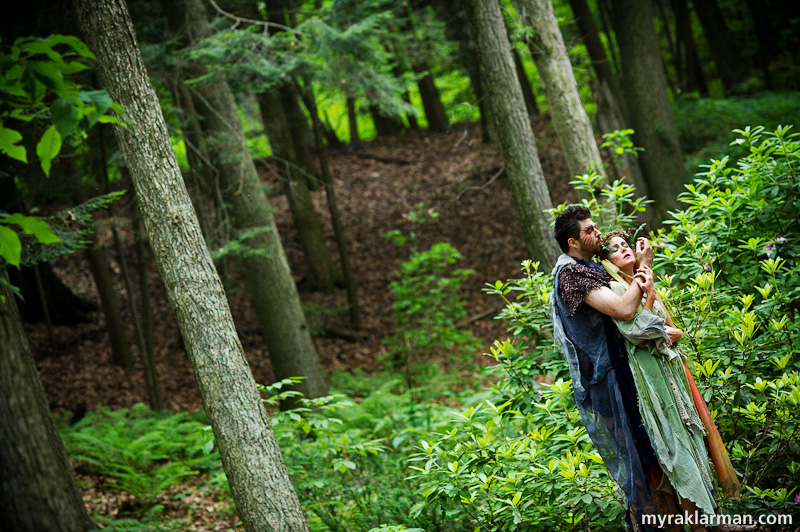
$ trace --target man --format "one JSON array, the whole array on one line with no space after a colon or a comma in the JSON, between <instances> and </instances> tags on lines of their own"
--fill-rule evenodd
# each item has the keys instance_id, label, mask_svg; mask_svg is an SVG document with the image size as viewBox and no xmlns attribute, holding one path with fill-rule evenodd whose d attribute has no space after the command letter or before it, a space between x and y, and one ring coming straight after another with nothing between
<instances>
[{"instance_id":1,"label":"man","mask_svg":"<svg viewBox=\"0 0 800 532\"><path fill-rule=\"evenodd\" d=\"M657 514L647 477L659 466L639 414L635 385L628 363L624 342L611 318L632 319L642 299L642 287L654 282L650 268L655 254L646 239L640 238L635 245L641 265L631 286L622 296L616 295L609 287L610 276L592 258L601 249L601 235L584 206L573 205L561 212L555 223L554 236L564 254L560 256L553 271L553 293L551 299L551 312L554 324L554 336L560 345L569 367L576 404L587 431L611 475L623 490L634 520L631 524L635 529L641 528L641 514Z\"/></svg>"}]
</instances>

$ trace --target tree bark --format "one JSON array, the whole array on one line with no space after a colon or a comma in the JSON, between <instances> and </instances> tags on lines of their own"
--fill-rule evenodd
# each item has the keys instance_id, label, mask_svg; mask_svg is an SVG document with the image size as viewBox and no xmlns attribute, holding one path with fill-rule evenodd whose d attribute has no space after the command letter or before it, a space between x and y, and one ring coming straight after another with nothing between
<instances>
[{"instance_id":1,"label":"tree bark","mask_svg":"<svg viewBox=\"0 0 800 532\"><path fill-rule=\"evenodd\" d=\"M322 125L318 115L316 102L312 90L301 92L312 120L312 128L315 136L316 148L319 158L320 166L326 193L326 197L336 240L348 303L348 309L351 326L357 330L361 328L361 312L358 300L356 281L352 271L349 249L340 211L338 207L333 179L330 170L327 148L324 144L323 138Z\"/></svg>"},{"instance_id":2,"label":"tree bark","mask_svg":"<svg viewBox=\"0 0 800 532\"><path fill-rule=\"evenodd\" d=\"M614 0L613 17L612 21L619 45L622 64L624 92L627 100L631 123L635 132L633 139L635 145L645 148L639 157L649 197L654 201L650 221L655 229L668 215L668 211L678 209L677 195L683 191L686 178L683 158L674 123L664 72L659 44L654 25L650 2L642 2L638 0Z\"/></svg>"},{"instance_id":3,"label":"tree bark","mask_svg":"<svg viewBox=\"0 0 800 532\"><path fill-rule=\"evenodd\" d=\"M80 532L93 528L82 500L65 450L52 419L13 295L9 289L0 283L0 400L0 425L2 429L0 446L0 530L19 532ZM0 266L0 278L8 280L5 266Z\"/></svg>"},{"instance_id":4,"label":"tree bark","mask_svg":"<svg viewBox=\"0 0 800 532\"><path fill-rule=\"evenodd\" d=\"M677 39L680 51L680 58L682 90L688 92L698 92L703 96L708 96L708 88L697 50L692 28L689 9L687 0L673 0L676 22Z\"/></svg>"},{"instance_id":5,"label":"tree bark","mask_svg":"<svg viewBox=\"0 0 800 532\"><path fill-rule=\"evenodd\" d=\"M449 126L448 118L432 75L427 64L413 64L412 70L417 74L426 73L423 77L419 79L417 83L425 114L428 124L428 130L435 132L446 132Z\"/></svg>"},{"instance_id":6,"label":"tree bark","mask_svg":"<svg viewBox=\"0 0 800 532\"><path fill-rule=\"evenodd\" d=\"M626 114L621 87L617 76L614 72L599 36L599 31L588 5L587 0L569 0L581 37L587 49L594 70L601 85L607 85L618 107L617 112L623 118Z\"/></svg>"},{"instance_id":7,"label":"tree bark","mask_svg":"<svg viewBox=\"0 0 800 532\"><path fill-rule=\"evenodd\" d=\"M740 47L737 41L732 35L716 0L693 0L695 11L699 19L719 74L726 92L729 93L735 86L746 78L748 69L748 63L742 55Z\"/></svg>"},{"instance_id":8,"label":"tree bark","mask_svg":"<svg viewBox=\"0 0 800 532\"><path fill-rule=\"evenodd\" d=\"M278 174L282 180L300 245L308 268L310 285L314 289L332 293L339 275L329 249L326 244L322 226L316 211L309 191L306 185L305 169L297 164L300 159L295 149L296 144L291 133L291 120L285 112L284 100L279 91L261 93L257 98L263 121L276 159ZM312 179L318 179L315 174Z\"/></svg>"},{"instance_id":9,"label":"tree bark","mask_svg":"<svg viewBox=\"0 0 800 532\"><path fill-rule=\"evenodd\" d=\"M351 96L347 96L346 98L349 132L349 141L351 144L358 143L360 140L358 129L356 105L355 102L355 98Z\"/></svg>"},{"instance_id":10,"label":"tree bark","mask_svg":"<svg viewBox=\"0 0 800 532\"><path fill-rule=\"evenodd\" d=\"M551 0L516 0L514 2L521 19L535 31L532 37L532 54L544 88L552 118L571 176L581 175L593 172L604 175L605 172L589 118L585 111L564 42L553 11Z\"/></svg>"},{"instance_id":11,"label":"tree bark","mask_svg":"<svg viewBox=\"0 0 800 532\"><path fill-rule=\"evenodd\" d=\"M113 285L107 257L105 249L100 246L95 232L92 236L92 240L85 252L101 302L101 306L106 322L106 330L109 336L113 363L128 371L132 370L133 366L128 337L121 316L118 294Z\"/></svg>"},{"instance_id":12,"label":"tree bark","mask_svg":"<svg viewBox=\"0 0 800 532\"><path fill-rule=\"evenodd\" d=\"M211 261L181 176L155 92L149 82L124 0L75 0L80 28L89 46L97 57L97 67L101 81L113 99L123 107L129 127L114 129L133 179L153 251L172 307L175 313L221 456L238 512L247 531L308 531L303 513L279 451L269 422L236 332L222 286ZM242 195L255 191L247 187Z\"/></svg>"},{"instance_id":13,"label":"tree bark","mask_svg":"<svg viewBox=\"0 0 800 532\"><path fill-rule=\"evenodd\" d=\"M476 44L478 59L488 102L500 142L503 157L511 184L516 216L521 226L527 250L530 257L548 267L553 264L559 254L550 229L549 217L545 210L553 206L538 157L533 134L516 73L505 26L499 6L495 0L464 0L464 5Z\"/></svg>"},{"instance_id":14,"label":"tree bark","mask_svg":"<svg viewBox=\"0 0 800 532\"><path fill-rule=\"evenodd\" d=\"M157 367L151 351L148 351L144 333L138 311L132 280L128 272L127 262L116 225L112 223L112 230L114 245L117 254L117 258L127 297L128 307L133 327L144 375L148 401L151 410L158 411L162 409L161 397Z\"/></svg>"},{"instance_id":15,"label":"tree bark","mask_svg":"<svg viewBox=\"0 0 800 532\"><path fill-rule=\"evenodd\" d=\"M531 84L524 67L522 60L518 51L512 44L511 48L515 65L516 72L518 78L528 114L532 117L539 115L540 112L536 101L536 97Z\"/></svg>"},{"instance_id":16,"label":"tree bark","mask_svg":"<svg viewBox=\"0 0 800 532\"><path fill-rule=\"evenodd\" d=\"M265 187L258 175L247 147L232 93L225 83L195 85L197 93L214 111L205 116L209 131L225 132L224 144L216 147L219 151L214 155L225 202L231 205L233 226L241 233L254 230L259 232L245 241L253 249L265 252L250 253L242 259L245 284L267 345L276 378L304 377L303 381L294 387L308 397L319 397L327 394L328 388L301 306L300 301L266 195ZM183 0L171 4L169 25L178 31L186 31L191 42L212 34L202 3L198 0ZM289 407L294 403L289 401L282 406ZM201 72L203 67L192 65Z\"/></svg>"}]
</instances>

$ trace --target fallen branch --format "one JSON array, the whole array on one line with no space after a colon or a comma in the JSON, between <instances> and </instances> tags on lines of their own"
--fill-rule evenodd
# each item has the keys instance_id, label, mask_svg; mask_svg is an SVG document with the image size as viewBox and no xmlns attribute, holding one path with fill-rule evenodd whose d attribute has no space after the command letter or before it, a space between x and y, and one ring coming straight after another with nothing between
<instances>
[{"instance_id":1,"label":"fallen branch","mask_svg":"<svg viewBox=\"0 0 800 532\"><path fill-rule=\"evenodd\" d=\"M485 183L479 186L472 186L464 188L451 202L455 202L459 201L462 196L468 191L473 190L480 190L485 188L492 184L494 181L502 175L505 169L505 165L503 164L496 174Z\"/></svg>"},{"instance_id":2,"label":"fallen branch","mask_svg":"<svg viewBox=\"0 0 800 532\"><path fill-rule=\"evenodd\" d=\"M499 305L490 308L482 312L471 317L466 318L455 325L459 328L464 327L489 316L497 314L501 310L503 309L505 305Z\"/></svg>"}]
</instances>

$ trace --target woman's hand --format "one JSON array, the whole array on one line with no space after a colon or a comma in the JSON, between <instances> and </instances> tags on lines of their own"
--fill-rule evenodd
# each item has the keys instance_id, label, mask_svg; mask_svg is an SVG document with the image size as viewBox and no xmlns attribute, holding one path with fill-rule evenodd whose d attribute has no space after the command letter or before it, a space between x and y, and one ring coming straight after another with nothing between
<instances>
[{"instance_id":1,"label":"woman's hand","mask_svg":"<svg viewBox=\"0 0 800 532\"><path fill-rule=\"evenodd\" d=\"M651 267L654 260L654 251L647 238L641 237L636 240L635 249L637 260L642 267Z\"/></svg>"},{"instance_id":2,"label":"woman's hand","mask_svg":"<svg viewBox=\"0 0 800 532\"><path fill-rule=\"evenodd\" d=\"M677 328L673 327L669 325L665 325L665 330L672 344L677 344L682 338L683 334L681 330Z\"/></svg>"}]
</instances>

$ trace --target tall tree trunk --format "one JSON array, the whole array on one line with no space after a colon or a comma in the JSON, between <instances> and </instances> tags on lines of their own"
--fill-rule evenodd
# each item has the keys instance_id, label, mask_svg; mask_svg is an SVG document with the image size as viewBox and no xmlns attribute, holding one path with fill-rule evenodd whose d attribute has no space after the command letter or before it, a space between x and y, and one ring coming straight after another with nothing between
<instances>
[{"instance_id":1,"label":"tall tree trunk","mask_svg":"<svg viewBox=\"0 0 800 532\"><path fill-rule=\"evenodd\" d=\"M257 98L262 117L272 148L277 160L278 173L282 180L300 245L308 268L310 284L313 289L332 293L339 276L329 249L326 244L323 229L307 187L303 168L294 163L300 159L294 149L296 145L291 134L291 118L285 114L284 100L279 91L261 93Z\"/></svg>"},{"instance_id":2,"label":"tall tree trunk","mask_svg":"<svg viewBox=\"0 0 800 532\"><path fill-rule=\"evenodd\" d=\"M357 330L361 328L361 312L358 300L356 282L352 270L349 251L345 231L337 201L328 158L327 148L324 144L323 138L322 125L318 115L317 107L313 92L309 90L301 93L311 116L317 151L333 228L340 257L340 261L348 303L348 309L351 326Z\"/></svg>"},{"instance_id":3,"label":"tall tree trunk","mask_svg":"<svg viewBox=\"0 0 800 532\"><path fill-rule=\"evenodd\" d=\"M680 63L683 70L681 77L682 81L682 89L687 92L698 92L702 95L708 96L708 88L699 58L692 28L689 9L687 0L673 0L675 13L677 38L680 48Z\"/></svg>"},{"instance_id":4,"label":"tall tree trunk","mask_svg":"<svg viewBox=\"0 0 800 532\"><path fill-rule=\"evenodd\" d=\"M630 125L621 86L618 77L614 71L599 36L599 31L586 0L569 0L583 41L588 51L597 80L593 88L594 97L597 105L596 121L601 134L605 134L624 129ZM647 189L638 160L634 155L625 155L615 161L614 170L617 178L625 179L635 186L637 196L646 196Z\"/></svg>"},{"instance_id":5,"label":"tall tree trunk","mask_svg":"<svg viewBox=\"0 0 800 532\"><path fill-rule=\"evenodd\" d=\"M763 2L756 0L746 0L746 3L753 17L754 27L758 41L758 59L764 78L765 88L769 90L773 89L771 74L769 66L771 58L776 56L775 34L779 32L768 23L769 17L768 9ZM796 33L796 28L793 33Z\"/></svg>"},{"instance_id":6,"label":"tall tree trunk","mask_svg":"<svg viewBox=\"0 0 800 532\"><path fill-rule=\"evenodd\" d=\"M351 96L347 96L346 98L349 132L349 142L352 144L356 143L360 141L358 129L356 105L355 102L355 98Z\"/></svg>"},{"instance_id":7,"label":"tall tree trunk","mask_svg":"<svg viewBox=\"0 0 800 532\"><path fill-rule=\"evenodd\" d=\"M225 201L231 205L232 223L240 233L257 232L245 241L253 249L266 251L266 256L254 253L242 258L245 284L269 350L270 358L277 379L300 376L305 379L295 387L307 397L317 397L328 394L328 387L301 306L300 301L266 195L265 188L258 175L246 145L245 138L232 93L225 82L214 84L197 84L196 90L214 111L205 116L208 130L223 133L215 139L223 141L214 156ZM201 0L183 0L169 3L169 25L179 32L185 31L191 42L210 36L211 29ZM191 65L200 73L205 71L198 65ZM283 406L292 406L290 401Z\"/></svg>"},{"instance_id":8,"label":"tall tree trunk","mask_svg":"<svg viewBox=\"0 0 800 532\"><path fill-rule=\"evenodd\" d=\"M146 388L150 409L158 412L162 407L159 379L156 363L151 351L148 351L136 300L136 293L133 287L133 282L128 272L127 263L116 225L112 223L112 231L114 243L121 275L124 282L129 310L145 379Z\"/></svg>"},{"instance_id":9,"label":"tall tree trunk","mask_svg":"<svg viewBox=\"0 0 800 532\"><path fill-rule=\"evenodd\" d=\"M132 370L133 366L128 337L121 316L118 294L113 285L106 252L100 245L95 231L92 236L92 240L85 252L95 283L101 303L101 308L104 314L106 322L106 330L109 336L113 363L128 371Z\"/></svg>"},{"instance_id":10,"label":"tall tree trunk","mask_svg":"<svg viewBox=\"0 0 800 532\"><path fill-rule=\"evenodd\" d=\"M613 23L619 45L623 70L623 85L628 104L631 123L635 132L633 139L635 145L645 148L639 157L650 199L654 200L650 221L657 226L667 218L668 211L679 207L677 195L684 190L686 175L683 158L674 123L664 72L659 44L654 25L650 2L642 2L638 0L614 0Z\"/></svg>"},{"instance_id":11,"label":"tall tree trunk","mask_svg":"<svg viewBox=\"0 0 800 532\"><path fill-rule=\"evenodd\" d=\"M664 0L656 0L660 13L660 17L662 21L661 27L662 37L666 40L668 49L673 66L674 75L672 78L666 67L668 63L661 61L665 68L665 77L672 93L676 97L679 93L681 84L680 79L682 68L679 48L676 40L673 36L671 26L670 15Z\"/></svg>"},{"instance_id":12,"label":"tall tree trunk","mask_svg":"<svg viewBox=\"0 0 800 532\"><path fill-rule=\"evenodd\" d=\"M370 100L369 110L372 117L374 126L376 131L376 136L380 137L395 136L399 135L404 131L405 126L400 118L395 115L389 115L384 112L376 102Z\"/></svg>"},{"instance_id":13,"label":"tall tree trunk","mask_svg":"<svg viewBox=\"0 0 800 532\"><path fill-rule=\"evenodd\" d=\"M536 101L536 97L529 79L526 72L518 50L512 45L511 50L512 50L516 71L525 103L529 116L533 117L539 115L539 109Z\"/></svg>"},{"instance_id":14,"label":"tall tree trunk","mask_svg":"<svg viewBox=\"0 0 800 532\"><path fill-rule=\"evenodd\" d=\"M592 65L600 84L608 87L618 108L615 112L621 117L627 116L622 95L622 90L617 76L613 70L600 38L597 26L588 5L587 0L569 0L574 15L583 41L587 49Z\"/></svg>"},{"instance_id":15,"label":"tall tree trunk","mask_svg":"<svg viewBox=\"0 0 800 532\"><path fill-rule=\"evenodd\" d=\"M417 75L425 73L417 82L423 106L428 124L428 130L435 132L446 132L450 124L432 75L427 64L428 63L418 63L413 65L413 70Z\"/></svg>"},{"instance_id":16,"label":"tall tree trunk","mask_svg":"<svg viewBox=\"0 0 800 532\"><path fill-rule=\"evenodd\" d=\"M528 254L533 260L540 261L544 268L550 268L559 254L550 229L549 216L545 211L551 207L552 203L538 157L533 133L517 77L504 21L499 6L495 0L464 0L464 5L475 41L482 78L485 82L486 95L495 124L507 173L510 180L516 216L521 226Z\"/></svg>"},{"instance_id":17,"label":"tall tree trunk","mask_svg":"<svg viewBox=\"0 0 800 532\"><path fill-rule=\"evenodd\" d=\"M719 74L727 94L739 83L746 79L749 67L748 63L742 55L740 46L731 33L720 9L717 0L693 0L695 11L699 19Z\"/></svg>"},{"instance_id":18,"label":"tall tree trunk","mask_svg":"<svg viewBox=\"0 0 800 532\"><path fill-rule=\"evenodd\" d=\"M600 155L589 118L584 108L562 36L553 11L551 0L515 0L515 5L522 20L534 30L531 40L533 57L543 85L552 117L552 121L557 133L571 176L581 175L593 172L605 174Z\"/></svg>"},{"instance_id":19,"label":"tall tree trunk","mask_svg":"<svg viewBox=\"0 0 800 532\"><path fill-rule=\"evenodd\" d=\"M129 128L114 128L133 178L154 255L181 332L216 440L238 512L248 532L267 531L307 532L308 528L236 332L222 286L204 242L178 167L156 94L148 80L128 11L123 0L75 0L80 28L89 46L97 57L97 66L101 81L113 99L123 107Z\"/></svg>"},{"instance_id":20,"label":"tall tree trunk","mask_svg":"<svg viewBox=\"0 0 800 532\"><path fill-rule=\"evenodd\" d=\"M19 532L82 532L92 527L62 442L53 422L13 295L5 285L0 282L0 399L0 424L2 431L0 444L0 530ZM0 279L8 281L5 266L0 266Z\"/></svg>"},{"instance_id":21,"label":"tall tree trunk","mask_svg":"<svg viewBox=\"0 0 800 532\"><path fill-rule=\"evenodd\" d=\"M322 186L312 154L314 142L314 136L308 120L300 105L300 95L296 92L294 81L288 81L273 88L279 96L281 106L286 116L292 147L291 151L296 156L291 162L302 170L297 177L304 179L308 188L314 191L319 190ZM265 5L268 20L284 27L282 28L271 27L267 29L271 35L286 31L285 28L291 28L296 26L295 11L289 0L266 0ZM260 14L257 2L251 2L245 6L247 11L253 19L260 19Z\"/></svg>"}]
</instances>

